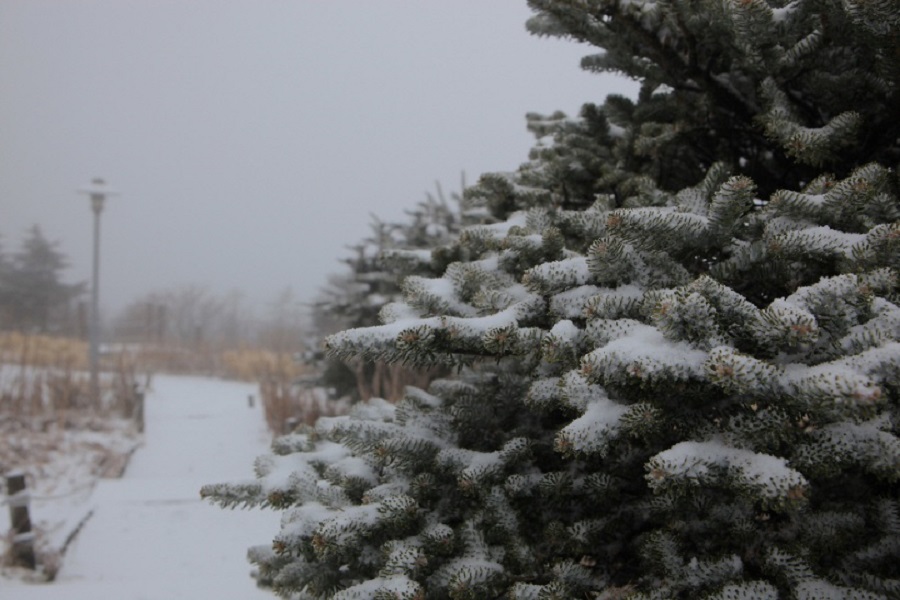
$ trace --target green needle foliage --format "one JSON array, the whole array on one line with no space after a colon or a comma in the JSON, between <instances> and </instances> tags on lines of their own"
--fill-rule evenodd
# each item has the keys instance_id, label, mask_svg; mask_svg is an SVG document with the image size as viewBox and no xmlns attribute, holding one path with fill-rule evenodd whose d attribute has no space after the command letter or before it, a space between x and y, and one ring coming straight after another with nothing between
<instances>
[{"instance_id":1,"label":"green needle foliage","mask_svg":"<svg viewBox=\"0 0 900 600\"><path fill-rule=\"evenodd\" d=\"M452 368L455 375L409 391L398 405L372 399L345 417L320 419L315 427L277 440L272 455L258 459L255 484L206 486L202 494L225 506L268 505L284 512L274 543L251 550L262 580L287 597L304 599L767 599L900 599L900 281L900 91L900 4L890 0L532 0L531 32L591 43L599 52L583 60L584 68L624 73L643 82L637 102L617 96L584 108L578 117L528 115L538 144L515 173L485 174L462 198L467 227L431 253L442 274L407 278L401 299L382 309L382 324L339 332L326 341L332 356Z\"/></svg>"}]
</instances>

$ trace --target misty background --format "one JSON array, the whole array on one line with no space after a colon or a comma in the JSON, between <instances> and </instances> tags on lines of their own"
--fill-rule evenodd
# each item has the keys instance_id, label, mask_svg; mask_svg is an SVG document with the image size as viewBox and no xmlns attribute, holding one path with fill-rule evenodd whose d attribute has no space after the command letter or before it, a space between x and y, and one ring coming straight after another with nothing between
<instances>
[{"instance_id":1,"label":"misty background","mask_svg":"<svg viewBox=\"0 0 900 600\"><path fill-rule=\"evenodd\" d=\"M608 93L636 94L632 82L580 71L579 59L593 49L576 43L530 36L524 26L531 13L524 0L365 1L261 0L0 0L0 247L7 253L15 251L29 227L36 223L71 261L65 280L90 282L92 219L88 199L75 191L99 176L122 195L110 198L102 215L101 306L106 318L147 292L186 285L202 286L217 294L239 292L251 305L263 306L289 286L300 300L311 300L332 273L341 272L345 247L368 235L371 215L398 221L439 182L447 193L459 191L462 173L472 184L482 172L515 170L535 141L525 129L525 113L562 111L575 116L583 102L602 102Z\"/></svg>"}]
</instances>

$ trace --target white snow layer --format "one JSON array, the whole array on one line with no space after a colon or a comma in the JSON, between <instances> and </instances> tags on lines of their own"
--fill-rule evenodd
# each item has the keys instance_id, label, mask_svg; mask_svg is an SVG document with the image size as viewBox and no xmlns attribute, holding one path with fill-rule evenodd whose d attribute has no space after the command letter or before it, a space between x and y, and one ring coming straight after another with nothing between
<instances>
[{"instance_id":1,"label":"white snow layer","mask_svg":"<svg viewBox=\"0 0 900 600\"><path fill-rule=\"evenodd\" d=\"M583 415L573 421L559 432L557 439L557 448L570 448L575 454L596 454L603 455L610 442L616 435L621 417L628 411L627 407L616 403L604 397L594 399L588 404Z\"/></svg>"},{"instance_id":2,"label":"white snow layer","mask_svg":"<svg viewBox=\"0 0 900 600\"><path fill-rule=\"evenodd\" d=\"M674 376L680 379L702 376L707 353L696 349L684 342L668 340L656 327L634 322L624 335L585 355L582 361L583 365L593 370L597 370L609 377L619 377L623 371L632 376L643 379L653 379L662 375Z\"/></svg>"},{"instance_id":3,"label":"white snow layer","mask_svg":"<svg viewBox=\"0 0 900 600\"><path fill-rule=\"evenodd\" d=\"M692 482L697 484L714 482L718 480L723 471L740 483L757 491L765 499L776 499L785 497L794 490L805 487L808 483L801 474L787 466L785 459L765 454L756 453L748 450L730 447L716 440L702 442L690 441L682 442L654 456L648 463L650 470L647 476L650 486L654 488L661 487L674 481Z\"/></svg>"}]
</instances>

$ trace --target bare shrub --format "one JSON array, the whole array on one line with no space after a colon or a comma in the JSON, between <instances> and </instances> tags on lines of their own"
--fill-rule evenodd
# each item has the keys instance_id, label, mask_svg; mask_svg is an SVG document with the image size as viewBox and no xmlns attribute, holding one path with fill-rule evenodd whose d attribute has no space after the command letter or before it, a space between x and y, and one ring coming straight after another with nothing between
<instances>
[{"instance_id":1,"label":"bare shrub","mask_svg":"<svg viewBox=\"0 0 900 600\"><path fill-rule=\"evenodd\" d=\"M2 333L0 337L0 413L4 419L28 419L39 423L38 428L46 428L50 420L62 427L81 420L77 416L83 413L102 418L129 417L133 414L134 397L138 387L137 369L133 358L125 351L103 357L104 372L100 379L101 390L98 398L92 398L89 389L89 376L87 370L87 344L82 341L43 335L27 335L19 333Z\"/></svg>"},{"instance_id":2,"label":"bare shrub","mask_svg":"<svg viewBox=\"0 0 900 600\"><path fill-rule=\"evenodd\" d=\"M413 369L394 364L388 364L380 361L374 363L356 362L353 369L356 375L358 396L362 401L374 397L379 397L395 403L400 401L403 397L407 386L426 388L431 381L445 374L445 370L435 368L427 369Z\"/></svg>"},{"instance_id":3,"label":"bare shrub","mask_svg":"<svg viewBox=\"0 0 900 600\"><path fill-rule=\"evenodd\" d=\"M323 388L310 386L302 382L271 378L260 382L260 394L262 399L267 425L274 434L288 433L293 426L301 424L312 425L320 416L335 416L347 413L351 404L348 398L332 400Z\"/></svg>"}]
</instances>

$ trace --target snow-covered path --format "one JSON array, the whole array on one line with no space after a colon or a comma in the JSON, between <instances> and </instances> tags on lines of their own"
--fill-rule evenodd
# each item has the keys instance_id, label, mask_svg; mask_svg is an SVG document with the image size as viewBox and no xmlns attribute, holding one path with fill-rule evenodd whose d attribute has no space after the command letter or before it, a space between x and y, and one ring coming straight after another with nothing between
<instances>
[{"instance_id":1,"label":"snow-covered path","mask_svg":"<svg viewBox=\"0 0 900 600\"><path fill-rule=\"evenodd\" d=\"M145 445L136 452L122 480L102 480L92 496L95 512L70 548L55 583L38 585L0 581L0 598L12 600L88 600L271 599L275 596L256 588L245 557L248 546L266 543L277 530L278 515L270 511L227 511L200 501L199 488L205 483L251 479L253 459L266 450L269 440L258 403L249 409L247 399L256 386L198 378L157 376L147 397Z\"/></svg>"}]
</instances>

